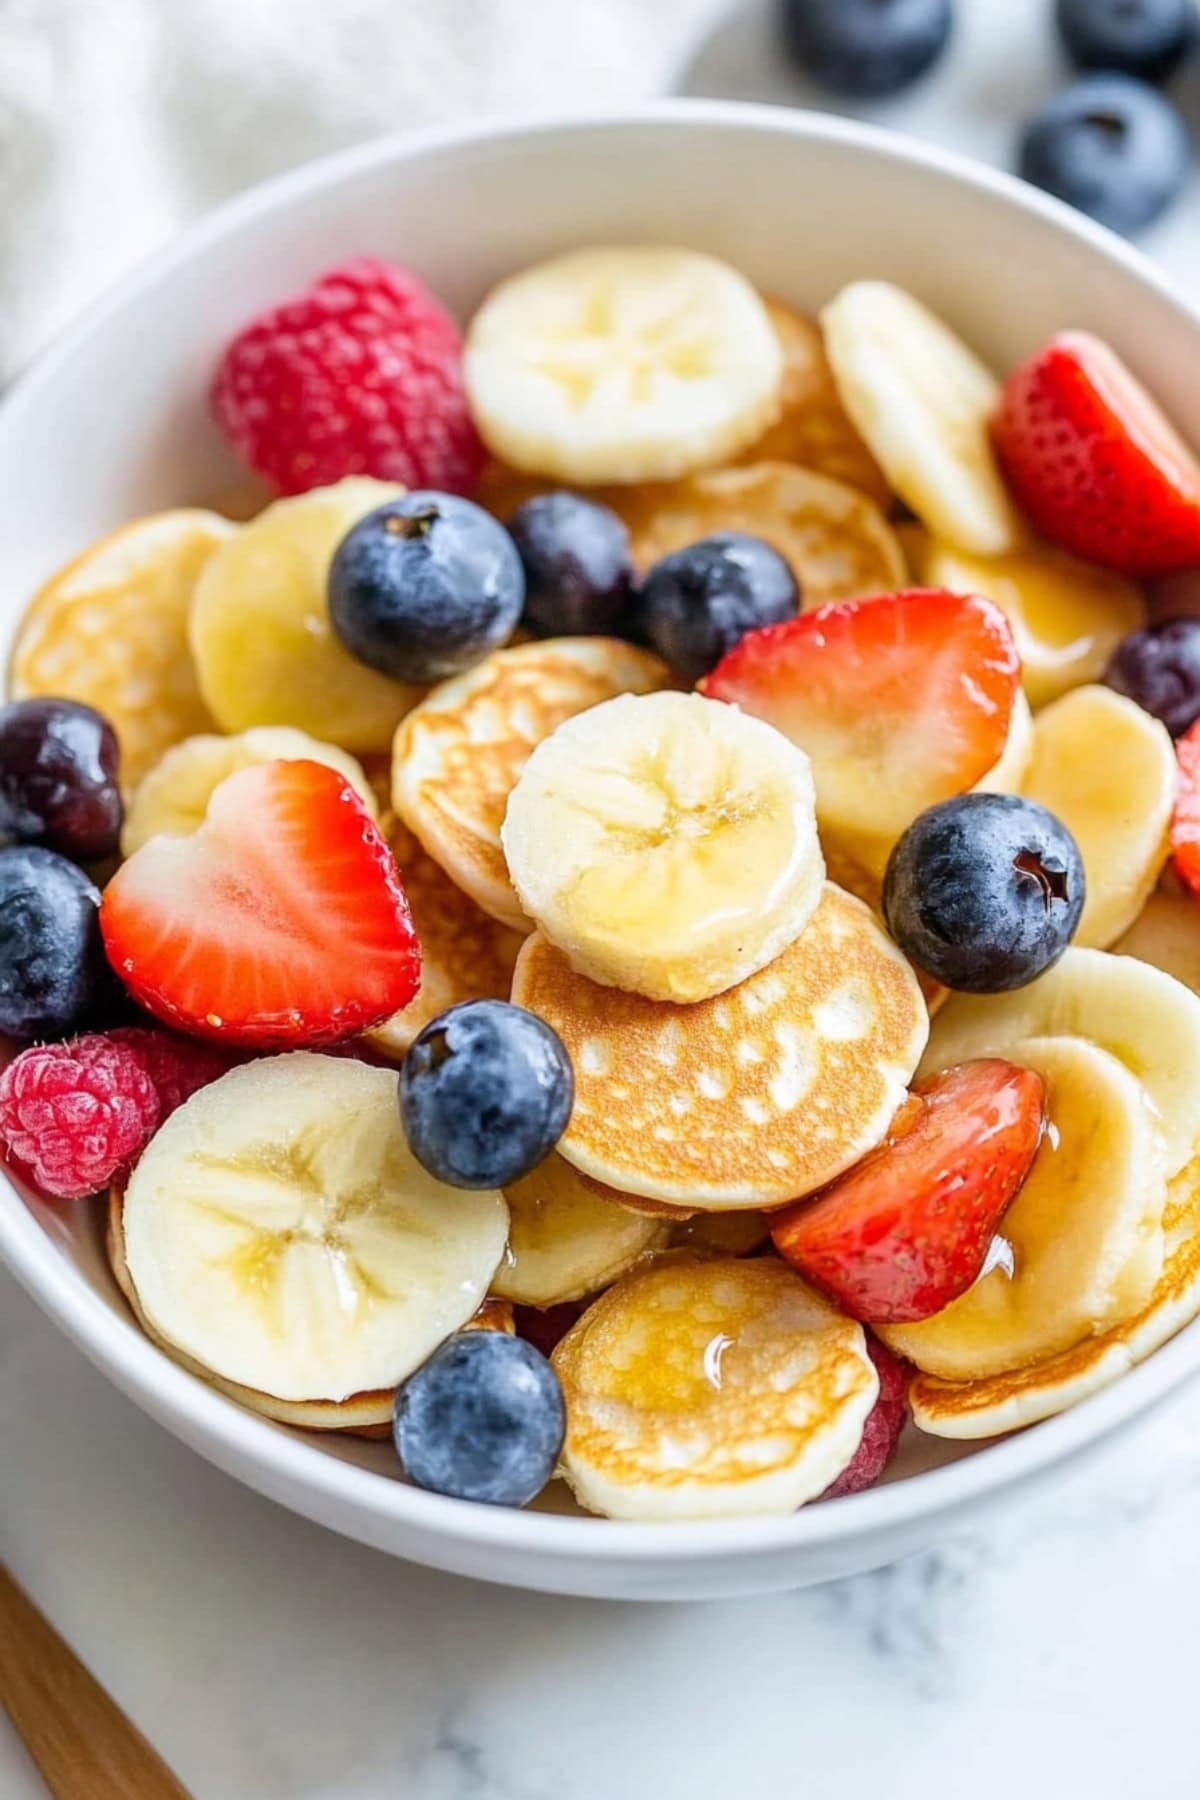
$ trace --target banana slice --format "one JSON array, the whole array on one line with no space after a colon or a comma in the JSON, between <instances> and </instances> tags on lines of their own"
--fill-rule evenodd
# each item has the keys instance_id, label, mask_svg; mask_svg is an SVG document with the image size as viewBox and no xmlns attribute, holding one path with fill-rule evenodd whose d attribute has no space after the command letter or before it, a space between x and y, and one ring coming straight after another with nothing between
<instances>
[{"instance_id":1,"label":"banana slice","mask_svg":"<svg viewBox=\"0 0 1200 1800\"><path fill-rule=\"evenodd\" d=\"M1082 1039L1045 1037L1022 1040L1005 1048L1008 1060L1037 1070L1045 1079L1048 1128L1030 1173L999 1227L1011 1253L940 1313L915 1324L879 1327L879 1334L895 1352L942 1379L976 1379L1020 1368L1054 1354L1134 1314L1149 1299L1162 1268L1166 1173L1163 1137L1140 1083L1115 1056Z\"/></svg>"},{"instance_id":2,"label":"banana slice","mask_svg":"<svg viewBox=\"0 0 1200 1800\"><path fill-rule=\"evenodd\" d=\"M1022 536L1021 525L1007 493L990 444L989 421L999 394L999 385L988 369L947 326L904 290L882 281L857 281L842 289L820 314L826 348L844 407L897 493L936 535L968 551L992 556L1015 548Z\"/></svg>"},{"instance_id":3,"label":"banana slice","mask_svg":"<svg viewBox=\"0 0 1200 1800\"><path fill-rule=\"evenodd\" d=\"M1115 954L1129 956L1160 969L1200 995L1200 903L1191 895L1158 891L1151 894L1134 924L1111 946Z\"/></svg>"},{"instance_id":4,"label":"banana slice","mask_svg":"<svg viewBox=\"0 0 1200 1800\"><path fill-rule=\"evenodd\" d=\"M1147 1303L1128 1319L1053 1356L1020 1370L967 1382L950 1382L919 1373L910 1386L909 1398L915 1423L927 1433L948 1439L973 1440L1019 1429L1057 1414L1101 1391L1150 1355L1200 1314L1200 1164L1192 1163L1170 1184L1164 1218L1165 1259L1162 1273Z\"/></svg>"},{"instance_id":5,"label":"banana slice","mask_svg":"<svg viewBox=\"0 0 1200 1800\"><path fill-rule=\"evenodd\" d=\"M214 512L183 508L136 520L97 542L52 577L30 603L18 629L10 670L10 692L15 699L46 695L67 697L92 705L111 721L120 742L122 784L133 787L171 744L211 726L188 645L187 621L198 579L217 548L234 536L234 527Z\"/></svg>"},{"instance_id":6,"label":"banana slice","mask_svg":"<svg viewBox=\"0 0 1200 1800\"><path fill-rule=\"evenodd\" d=\"M483 911L520 932L531 929L510 880L499 834L510 795L533 749L567 719L621 693L645 693L664 686L670 675L660 659L615 639L581 637L541 640L494 653L463 675L440 684L410 713L397 732L393 752L392 800L396 812L428 853Z\"/></svg>"},{"instance_id":7,"label":"banana slice","mask_svg":"<svg viewBox=\"0 0 1200 1800\"><path fill-rule=\"evenodd\" d=\"M208 563L197 586L190 622L190 642L204 698L223 731L237 732L259 725L291 725L355 752L386 751L398 722L420 696L421 690L394 682L354 659L335 637L327 614L326 585L330 561L341 539L366 514L403 491L392 484L355 476L332 486L275 502L228 541Z\"/></svg>"},{"instance_id":8,"label":"banana slice","mask_svg":"<svg viewBox=\"0 0 1200 1800\"><path fill-rule=\"evenodd\" d=\"M502 1194L446 1189L412 1159L400 1127L394 1074L352 1060L298 1053L242 1065L196 1094L166 1121L135 1168L125 1195L125 1258L139 1307L154 1335L216 1376L285 1401L338 1401L367 1392L395 1387L475 1312L503 1255L509 1218Z\"/></svg>"},{"instance_id":9,"label":"banana slice","mask_svg":"<svg viewBox=\"0 0 1200 1800\"><path fill-rule=\"evenodd\" d=\"M1050 970L1025 987L997 996L952 995L935 1019L919 1073L925 1075L975 1057L1008 1054L1012 1045L1032 1035L1081 1037L1111 1052L1141 1082L1159 1118L1167 1146L1167 1175L1172 1176L1191 1160L1200 1139L1200 999L1168 975L1132 958L1095 950L1070 948Z\"/></svg>"},{"instance_id":10,"label":"banana slice","mask_svg":"<svg viewBox=\"0 0 1200 1800\"><path fill-rule=\"evenodd\" d=\"M1077 688L1041 711L1035 722L1032 758L1022 791L1055 813L1073 833L1084 861L1087 897L1074 941L1081 946L1104 947L1120 936L1134 921L1154 887L1170 853L1169 830L1177 783L1177 766L1172 742L1164 726L1132 701L1101 685Z\"/></svg>"},{"instance_id":11,"label":"banana slice","mask_svg":"<svg viewBox=\"0 0 1200 1800\"><path fill-rule=\"evenodd\" d=\"M1137 586L1114 572L1085 563L1049 546L1036 543L999 556L973 556L934 539L920 557L922 582L957 592L980 594L994 601L1008 617L1021 661L1023 688L1033 708L1043 707L1075 687L1100 679L1120 639L1145 623L1145 605Z\"/></svg>"},{"instance_id":12,"label":"banana slice","mask_svg":"<svg viewBox=\"0 0 1200 1800\"><path fill-rule=\"evenodd\" d=\"M359 761L335 746L322 743L290 727L259 727L230 738L207 734L189 738L171 748L138 785L127 811L121 841L122 853L127 859L151 837L159 834L190 835L202 825L213 790L228 776L251 765L277 760L312 760L336 769L361 796L373 819L379 815L374 793Z\"/></svg>"},{"instance_id":13,"label":"banana slice","mask_svg":"<svg viewBox=\"0 0 1200 1800\"><path fill-rule=\"evenodd\" d=\"M722 992L765 966L800 934L819 902L825 872L816 829L814 785L808 758L774 729L732 707L698 696L669 692L616 698L565 723L534 751L510 797L500 838L522 908L580 972L599 982L666 1001L691 1002Z\"/></svg>"},{"instance_id":14,"label":"banana slice","mask_svg":"<svg viewBox=\"0 0 1200 1800\"><path fill-rule=\"evenodd\" d=\"M516 1303L541 1308L583 1298L611 1284L648 1251L667 1245L670 1228L658 1220L629 1210L589 1189L575 1169L554 1153L537 1168L505 1192L511 1219L507 1251L492 1285L495 1293Z\"/></svg>"},{"instance_id":15,"label":"banana slice","mask_svg":"<svg viewBox=\"0 0 1200 1800\"><path fill-rule=\"evenodd\" d=\"M552 1357L567 1401L567 1433L562 1455L562 1472L583 1506L613 1518L659 1520L788 1513L824 1491L854 1456L879 1387L861 1326L845 1317L778 1260L673 1263L629 1276L594 1303L558 1345Z\"/></svg>"},{"instance_id":16,"label":"banana slice","mask_svg":"<svg viewBox=\"0 0 1200 1800\"><path fill-rule=\"evenodd\" d=\"M662 481L727 461L750 445L781 413L783 351L762 300L741 274L713 257L671 247L617 246L570 251L512 276L491 292L471 322L466 335L464 375L473 417L489 450L512 466L572 483Z\"/></svg>"},{"instance_id":17,"label":"banana slice","mask_svg":"<svg viewBox=\"0 0 1200 1800\"><path fill-rule=\"evenodd\" d=\"M1035 735L1034 719L1024 692L1018 692L1015 697L1004 749L996 764L975 784L974 791L1013 794L1021 793L1034 755Z\"/></svg>"}]
</instances>

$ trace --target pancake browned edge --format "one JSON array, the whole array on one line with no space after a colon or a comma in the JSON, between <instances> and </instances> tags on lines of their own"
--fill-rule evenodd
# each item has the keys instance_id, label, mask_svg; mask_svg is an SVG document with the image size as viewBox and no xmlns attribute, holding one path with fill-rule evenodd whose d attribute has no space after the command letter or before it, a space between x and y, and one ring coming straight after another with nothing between
<instances>
[{"instance_id":1,"label":"pancake browned edge","mask_svg":"<svg viewBox=\"0 0 1200 1800\"><path fill-rule=\"evenodd\" d=\"M125 1258L123 1224L123 1192L115 1185L109 1193L104 1245L114 1279L143 1333L177 1364L249 1410L274 1421L308 1430L338 1433L374 1440L389 1439L395 1396L395 1389L365 1391L340 1400L287 1401L217 1375L165 1339L150 1323L142 1310ZM511 1304L490 1295L464 1329L492 1329L512 1333L515 1329Z\"/></svg>"},{"instance_id":2,"label":"pancake browned edge","mask_svg":"<svg viewBox=\"0 0 1200 1800\"><path fill-rule=\"evenodd\" d=\"M909 1394L915 1424L931 1435L957 1439L977 1439L1005 1434L1056 1415L1101 1391L1150 1355L1200 1314L1200 1155L1170 1183L1164 1218L1166 1257L1163 1270L1147 1304L1131 1318L1064 1351L1022 1369L974 1381L955 1382L917 1373Z\"/></svg>"}]
</instances>

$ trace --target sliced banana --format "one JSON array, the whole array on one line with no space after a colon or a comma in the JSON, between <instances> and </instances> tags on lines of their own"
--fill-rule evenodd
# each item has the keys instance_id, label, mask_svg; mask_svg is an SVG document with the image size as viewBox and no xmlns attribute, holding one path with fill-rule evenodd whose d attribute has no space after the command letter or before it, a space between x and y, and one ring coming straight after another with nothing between
<instances>
[{"instance_id":1,"label":"sliced banana","mask_svg":"<svg viewBox=\"0 0 1200 1800\"><path fill-rule=\"evenodd\" d=\"M1176 793L1177 767L1171 739L1163 725L1130 700L1102 685L1077 688L1041 711L1035 722L1032 758L1022 791L1057 815L1074 835L1085 865L1086 900L1074 941L1081 946L1106 947L1132 924L1155 885L1170 853L1169 828Z\"/></svg>"},{"instance_id":2,"label":"sliced banana","mask_svg":"<svg viewBox=\"0 0 1200 1800\"><path fill-rule=\"evenodd\" d=\"M1162 1270L1166 1164L1162 1133L1140 1083L1116 1057L1083 1039L1047 1037L1022 1040L1006 1047L1005 1058L1038 1071L1046 1082L1047 1130L1032 1169L999 1226L1009 1251L963 1295L939 1313L918 1323L880 1327L879 1334L896 1353L945 1380L976 1379L1027 1366L1129 1317L1146 1303Z\"/></svg>"},{"instance_id":3,"label":"sliced banana","mask_svg":"<svg viewBox=\"0 0 1200 1800\"><path fill-rule=\"evenodd\" d=\"M971 555L934 539L921 556L921 579L928 584L992 599L1008 617L1021 661L1023 688L1033 708L1043 707L1075 687L1099 680L1120 639L1145 623L1145 605L1137 586L1115 572L1084 563L1051 546L1036 543L998 556Z\"/></svg>"},{"instance_id":4,"label":"sliced banana","mask_svg":"<svg viewBox=\"0 0 1200 1800\"><path fill-rule=\"evenodd\" d=\"M659 1220L629 1210L589 1189L572 1166L554 1153L528 1175L505 1191L510 1217L508 1248L492 1285L495 1293L516 1303L541 1308L583 1298L609 1285L633 1266L640 1256L667 1243L670 1228Z\"/></svg>"},{"instance_id":5,"label":"sliced banana","mask_svg":"<svg viewBox=\"0 0 1200 1800\"><path fill-rule=\"evenodd\" d=\"M132 788L172 743L211 726L188 645L188 617L198 579L217 548L233 537L235 527L212 511L181 508L138 519L96 542L52 577L33 598L18 628L10 671L11 697L61 696L92 705L111 721L120 742L122 784Z\"/></svg>"},{"instance_id":6,"label":"sliced banana","mask_svg":"<svg viewBox=\"0 0 1200 1800\"><path fill-rule=\"evenodd\" d=\"M820 314L826 348L843 405L897 493L935 534L966 550L992 556L1014 548L1023 536L1019 520L1008 496L991 447L989 423L1000 389L991 372L946 325L907 292L888 283L873 280L853 282L839 292Z\"/></svg>"},{"instance_id":7,"label":"sliced banana","mask_svg":"<svg viewBox=\"0 0 1200 1800\"><path fill-rule=\"evenodd\" d=\"M1170 1177L1191 1160L1200 1137L1200 998L1168 975L1132 958L1090 949L1069 948L1050 970L1024 987L997 996L952 995L936 1016L919 1073L925 1075L975 1057L1008 1054L1011 1045L1032 1035L1081 1037L1111 1052L1141 1082L1160 1121L1167 1147L1167 1173Z\"/></svg>"},{"instance_id":8,"label":"sliced banana","mask_svg":"<svg viewBox=\"0 0 1200 1800\"><path fill-rule=\"evenodd\" d=\"M819 903L825 868L817 836L814 786L808 758L773 728L733 708L695 694L665 692L637 697L623 695L568 721L534 751L509 799L501 836L509 871L523 908L580 972L597 981L662 1000L693 1002L726 990L766 965L800 934Z\"/></svg>"},{"instance_id":9,"label":"sliced banana","mask_svg":"<svg viewBox=\"0 0 1200 1800\"><path fill-rule=\"evenodd\" d=\"M562 1456L562 1471L580 1502L590 1510L621 1519L672 1520L789 1512L823 1492L854 1456L879 1388L863 1332L778 1260L677 1262L628 1276L594 1303L555 1349L552 1359L567 1400L567 1433Z\"/></svg>"},{"instance_id":10,"label":"sliced banana","mask_svg":"<svg viewBox=\"0 0 1200 1800\"><path fill-rule=\"evenodd\" d=\"M762 299L740 273L708 255L667 246L611 246L571 251L519 272L493 290L469 324L464 357L464 376L474 419L489 450L512 466L572 483L661 481L728 461L752 443L781 413L783 351Z\"/></svg>"},{"instance_id":11,"label":"sliced banana","mask_svg":"<svg viewBox=\"0 0 1200 1800\"><path fill-rule=\"evenodd\" d=\"M1200 903L1192 895L1157 891L1152 893L1135 922L1112 946L1113 953L1136 958L1163 971L1200 995Z\"/></svg>"},{"instance_id":12,"label":"sliced banana","mask_svg":"<svg viewBox=\"0 0 1200 1800\"><path fill-rule=\"evenodd\" d=\"M975 783L974 791L1013 794L1021 793L1034 753L1034 722L1029 703L1023 692L1015 694L1007 736L1001 756L989 771Z\"/></svg>"},{"instance_id":13,"label":"sliced banana","mask_svg":"<svg viewBox=\"0 0 1200 1800\"><path fill-rule=\"evenodd\" d=\"M400 1126L394 1074L348 1059L297 1053L244 1064L197 1093L165 1122L136 1166L125 1195L125 1257L139 1307L154 1334L213 1374L285 1401L329 1401L396 1386L477 1309L503 1256L509 1217L501 1194L448 1189L432 1179L410 1155Z\"/></svg>"},{"instance_id":14,"label":"sliced banana","mask_svg":"<svg viewBox=\"0 0 1200 1800\"><path fill-rule=\"evenodd\" d=\"M395 485L355 476L332 486L275 502L228 540L206 566L196 589L190 622L190 641L203 697L222 730L236 732L262 725L290 725L355 752L386 751L399 721L422 691L393 681L354 659L333 634L325 596L329 565L340 540L365 515L403 491Z\"/></svg>"},{"instance_id":15,"label":"sliced banana","mask_svg":"<svg viewBox=\"0 0 1200 1800\"><path fill-rule=\"evenodd\" d=\"M254 764L278 760L312 760L336 769L361 796L372 818L379 816L374 793L360 763L343 750L288 727L259 727L231 737L206 734L189 738L169 749L138 785L127 810L121 841L122 853L127 859L153 835L190 835L202 825L212 793L227 776Z\"/></svg>"}]
</instances>

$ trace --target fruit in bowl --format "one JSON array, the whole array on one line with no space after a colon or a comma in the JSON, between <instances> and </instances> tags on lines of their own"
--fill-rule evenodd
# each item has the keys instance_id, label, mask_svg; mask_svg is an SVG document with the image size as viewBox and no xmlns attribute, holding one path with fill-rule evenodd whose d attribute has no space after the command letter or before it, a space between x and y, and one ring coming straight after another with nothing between
<instances>
[{"instance_id":1,"label":"fruit in bowl","mask_svg":"<svg viewBox=\"0 0 1200 1800\"><path fill-rule=\"evenodd\" d=\"M945 1439L1003 1432L1051 1415L1118 1375L1200 1311L1194 1148L1200 1129L1200 929L1193 800L1200 663L1186 629L1146 625L1144 584L1200 564L1200 467L1150 395L1100 340L1066 331L1012 371L996 371L918 296L862 271L810 320L721 259L666 245L603 243L511 272L459 329L413 270L357 257L243 325L214 371L215 417L276 498L241 524L192 506L122 525L33 595L19 632L0 738L0 1003L20 1048L0 1081L0 1128L10 1161L58 1204L102 1210L113 1272L139 1326L167 1357L255 1412L315 1432L391 1436L397 1473L419 1487L489 1505L523 1506L561 1478L584 1508L626 1520L687 1521L825 1506L886 1476L903 1429ZM88 654L98 617L113 631L109 655Z\"/></svg>"}]
</instances>

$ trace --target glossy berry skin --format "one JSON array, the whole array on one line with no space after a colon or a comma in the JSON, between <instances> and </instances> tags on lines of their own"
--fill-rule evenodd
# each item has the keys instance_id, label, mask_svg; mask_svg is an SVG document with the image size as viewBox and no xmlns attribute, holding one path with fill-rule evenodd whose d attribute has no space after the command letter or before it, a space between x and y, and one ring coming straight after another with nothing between
<instances>
[{"instance_id":1,"label":"glossy berry skin","mask_svg":"<svg viewBox=\"0 0 1200 1800\"><path fill-rule=\"evenodd\" d=\"M92 862L116 852L124 811L118 784L119 747L111 725L93 708L66 699L37 698L12 702L0 710L0 833L12 841L40 844L78 862Z\"/></svg>"},{"instance_id":2,"label":"glossy berry skin","mask_svg":"<svg viewBox=\"0 0 1200 1800\"><path fill-rule=\"evenodd\" d=\"M1080 68L1122 72L1149 82L1164 81L1180 63L1195 41L1197 21L1194 0L1056 0L1055 19L1058 33L1069 56Z\"/></svg>"},{"instance_id":3,"label":"glossy berry skin","mask_svg":"<svg viewBox=\"0 0 1200 1800\"><path fill-rule=\"evenodd\" d=\"M1128 75L1103 73L1082 78L1055 96L1024 129L1019 146L1018 167L1022 177L1119 233L1134 234L1156 220L1179 195L1189 172L1190 148L1186 128L1174 107L1156 90Z\"/></svg>"},{"instance_id":4,"label":"glossy berry skin","mask_svg":"<svg viewBox=\"0 0 1200 1800\"><path fill-rule=\"evenodd\" d=\"M398 1391L394 1411L394 1442L407 1476L418 1486L450 1497L495 1505L519 1507L534 1499L552 1477L565 1434L566 1414L561 1386L547 1359L529 1342L501 1331L462 1331L449 1338Z\"/></svg>"},{"instance_id":5,"label":"glossy berry skin","mask_svg":"<svg viewBox=\"0 0 1200 1800\"><path fill-rule=\"evenodd\" d=\"M845 1497L871 1488L882 1478L896 1451L907 1417L908 1368L868 1331L865 1345L879 1377L879 1395L865 1423L859 1447L851 1461L821 1497L826 1500Z\"/></svg>"},{"instance_id":6,"label":"glossy berry skin","mask_svg":"<svg viewBox=\"0 0 1200 1800\"><path fill-rule=\"evenodd\" d=\"M1179 771L1177 795L1171 826L1171 842L1176 872L1194 895L1200 896L1200 721L1179 739L1176 750Z\"/></svg>"},{"instance_id":7,"label":"glossy berry skin","mask_svg":"<svg viewBox=\"0 0 1200 1800\"><path fill-rule=\"evenodd\" d=\"M525 625L540 635L626 635L630 628L635 578L627 526L611 509L565 490L534 497L519 507L507 524L523 565L525 578Z\"/></svg>"},{"instance_id":8,"label":"glossy berry skin","mask_svg":"<svg viewBox=\"0 0 1200 1800\"><path fill-rule=\"evenodd\" d=\"M692 682L709 673L750 631L794 619L800 608L800 592L788 562L768 544L749 534L732 531L717 533L661 559L648 573L641 592L638 621L640 634L675 671Z\"/></svg>"},{"instance_id":9,"label":"glossy berry skin","mask_svg":"<svg viewBox=\"0 0 1200 1800\"><path fill-rule=\"evenodd\" d=\"M354 657L396 680L415 683L434 682L465 670L506 640L520 619L525 597L524 574L516 548L503 526L473 503L449 494L419 489L375 510L353 527L336 550L329 576L329 609L334 632Z\"/></svg>"},{"instance_id":10,"label":"glossy berry skin","mask_svg":"<svg viewBox=\"0 0 1200 1800\"><path fill-rule=\"evenodd\" d=\"M574 1077L568 1053L552 1028L527 1010L495 999L462 1003L441 1014L422 1030L407 1052L400 1072L400 1109L403 1128L414 1156L436 1178L452 1186L474 1189L501 1188L525 1175L550 1153L568 1124L574 1100Z\"/></svg>"},{"instance_id":11,"label":"glossy berry skin","mask_svg":"<svg viewBox=\"0 0 1200 1800\"><path fill-rule=\"evenodd\" d=\"M109 1037L89 1034L67 1043L31 1046L15 1058L0 1078L0 1137L8 1153L30 1172L44 1193L75 1200L97 1192L128 1171L163 1119L162 1105L152 1079L134 1049Z\"/></svg>"},{"instance_id":12,"label":"glossy berry skin","mask_svg":"<svg viewBox=\"0 0 1200 1800\"><path fill-rule=\"evenodd\" d=\"M1200 716L1200 617L1184 616L1154 622L1127 635L1115 649L1103 678L1108 686L1131 699L1163 723L1174 738L1181 737Z\"/></svg>"},{"instance_id":13,"label":"glossy berry skin","mask_svg":"<svg viewBox=\"0 0 1200 1800\"><path fill-rule=\"evenodd\" d=\"M19 1039L54 1038L67 1034L85 1021L114 989L100 934L98 890L82 871L58 854L39 846L19 846L0 851L0 1033Z\"/></svg>"},{"instance_id":14,"label":"glossy berry skin","mask_svg":"<svg viewBox=\"0 0 1200 1800\"><path fill-rule=\"evenodd\" d=\"M931 68L947 47L953 24L952 0L781 0L781 25L784 45L792 59L816 81L833 92L857 98L881 98L903 91Z\"/></svg>"},{"instance_id":15,"label":"glossy berry skin","mask_svg":"<svg viewBox=\"0 0 1200 1800\"><path fill-rule=\"evenodd\" d=\"M891 852L884 880L883 909L888 928L901 949L926 973L949 988L972 993L1000 992L1023 986L1045 971L1062 955L1078 925L1085 898L1084 869L1078 846L1066 826L1044 807L1020 796L969 792L929 808L913 821Z\"/></svg>"}]
</instances>

